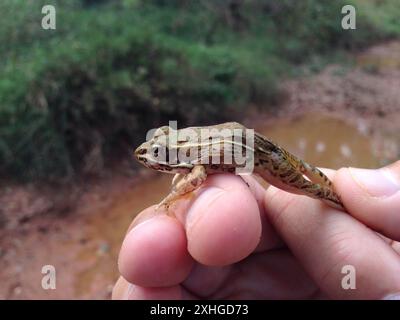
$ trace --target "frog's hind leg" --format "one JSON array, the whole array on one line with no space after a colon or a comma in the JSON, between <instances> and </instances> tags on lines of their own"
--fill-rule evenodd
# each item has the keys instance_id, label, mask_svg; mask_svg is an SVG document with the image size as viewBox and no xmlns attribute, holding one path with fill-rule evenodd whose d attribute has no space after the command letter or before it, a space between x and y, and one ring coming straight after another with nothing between
<instances>
[{"instance_id":1,"label":"frog's hind leg","mask_svg":"<svg viewBox=\"0 0 400 320\"><path fill-rule=\"evenodd\" d=\"M301 193L310 197L321 200L326 203L332 207L343 210L344 208L340 198L335 192L330 181L321 171L316 168L309 165L302 161L302 165L304 166L305 170L296 171L296 173L292 174L285 182L290 186L297 189L299 194ZM303 175L303 174L311 180L312 181L307 180Z\"/></svg>"},{"instance_id":2,"label":"frog's hind leg","mask_svg":"<svg viewBox=\"0 0 400 320\"><path fill-rule=\"evenodd\" d=\"M309 164L302 160L299 160L299 165L298 169L309 179L313 182L320 185L325 186L332 188L332 183L326 175L321 171L317 168Z\"/></svg>"}]
</instances>

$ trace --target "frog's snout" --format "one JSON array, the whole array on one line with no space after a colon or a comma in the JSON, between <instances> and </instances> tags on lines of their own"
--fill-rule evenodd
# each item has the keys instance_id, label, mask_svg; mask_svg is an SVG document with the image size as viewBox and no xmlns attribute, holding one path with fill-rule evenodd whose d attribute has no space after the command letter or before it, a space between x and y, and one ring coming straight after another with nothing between
<instances>
[{"instance_id":1,"label":"frog's snout","mask_svg":"<svg viewBox=\"0 0 400 320\"><path fill-rule=\"evenodd\" d=\"M147 149L146 148L143 144L141 145L135 149L134 154L135 157L139 160L143 158L143 156L147 153Z\"/></svg>"}]
</instances>

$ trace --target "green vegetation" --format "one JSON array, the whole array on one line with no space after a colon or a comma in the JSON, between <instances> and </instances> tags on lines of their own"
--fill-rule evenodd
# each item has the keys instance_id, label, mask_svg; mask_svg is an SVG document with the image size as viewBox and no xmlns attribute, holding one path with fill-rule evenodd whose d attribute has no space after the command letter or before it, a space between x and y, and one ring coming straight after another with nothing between
<instances>
[{"instance_id":1,"label":"green vegetation","mask_svg":"<svg viewBox=\"0 0 400 320\"><path fill-rule=\"evenodd\" d=\"M40 25L42 6L49 1L6 0L1 2L0 43L0 175L19 178L51 178L70 175L79 171L93 150L99 150L97 155L107 162L115 153L133 146L143 139L146 130L172 119L177 120L182 124L199 124L227 119L232 110L240 111L250 103L268 104L276 99L279 79L292 73L299 64L306 64L316 56L325 56L334 52L362 47L400 34L400 2L395 0L379 1L354 0L357 10L357 31L343 31L341 27L341 7L349 2L310 0L259 1L255 0L240 1L130 0L111 1L69 0L52 1L57 11L57 30L43 30Z\"/></svg>"}]
</instances>

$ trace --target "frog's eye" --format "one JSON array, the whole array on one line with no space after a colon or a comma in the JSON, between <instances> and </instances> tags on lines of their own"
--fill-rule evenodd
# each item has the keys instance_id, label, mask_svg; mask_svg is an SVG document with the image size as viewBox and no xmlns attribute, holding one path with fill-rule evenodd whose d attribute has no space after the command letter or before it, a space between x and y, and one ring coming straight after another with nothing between
<instances>
[{"instance_id":1,"label":"frog's eye","mask_svg":"<svg viewBox=\"0 0 400 320\"><path fill-rule=\"evenodd\" d=\"M156 157L157 157L161 150L161 146L157 144L153 144L155 145L152 145L151 150L152 154Z\"/></svg>"}]
</instances>

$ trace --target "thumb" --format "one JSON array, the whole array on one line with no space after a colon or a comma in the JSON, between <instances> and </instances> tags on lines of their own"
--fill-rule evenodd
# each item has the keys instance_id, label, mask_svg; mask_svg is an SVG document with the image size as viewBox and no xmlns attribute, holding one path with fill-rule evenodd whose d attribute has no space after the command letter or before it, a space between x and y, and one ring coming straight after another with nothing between
<instances>
[{"instance_id":1,"label":"thumb","mask_svg":"<svg viewBox=\"0 0 400 320\"><path fill-rule=\"evenodd\" d=\"M356 218L373 229L392 239L400 241L400 160L388 166L380 169L373 170L353 168L344 168L339 170L334 180L335 187L340 195L345 206L349 213Z\"/></svg>"}]
</instances>

